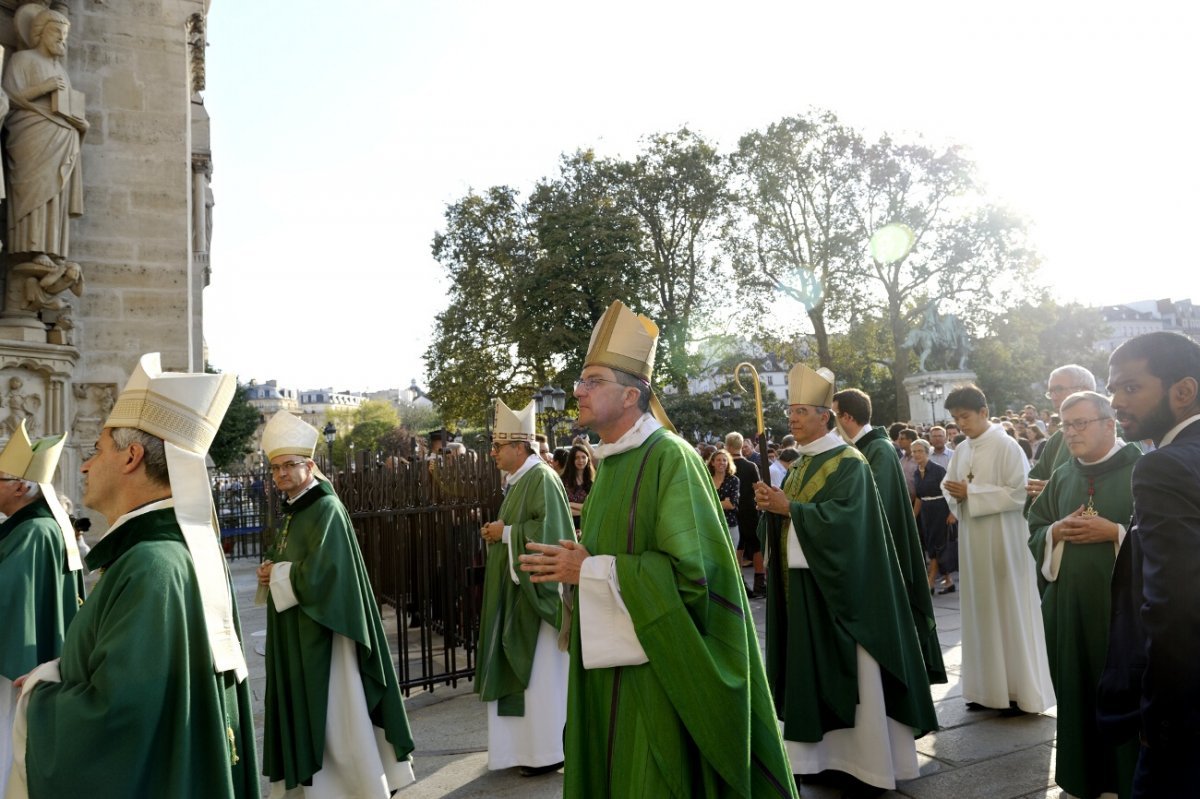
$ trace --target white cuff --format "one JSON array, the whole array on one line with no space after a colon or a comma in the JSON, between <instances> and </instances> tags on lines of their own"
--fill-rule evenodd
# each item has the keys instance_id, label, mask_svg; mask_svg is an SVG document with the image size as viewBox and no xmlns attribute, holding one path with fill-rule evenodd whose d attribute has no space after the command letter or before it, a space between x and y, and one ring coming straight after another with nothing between
<instances>
[{"instance_id":1,"label":"white cuff","mask_svg":"<svg viewBox=\"0 0 1200 799\"><path fill-rule=\"evenodd\" d=\"M291 562L276 562L272 568L270 579L270 591L277 611L282 611L297 606L299 601L294 592L290 580L290 574Z\"/></svg>"},{"instance_id":2,"label":"white cuff","mask_svg":"<svg viewBox=\"0 0 1200 799\"><path fill-rule=\"evenodd\" d=\"M787 567L789 570L794 569L808 569L809 565L800 542L790 518L787 522Z\"/></svg>"},{"instance_id":3,"label":"white cuff","mask_svg":"<svg viewBox=\"0 0 1200 799\"><path fill-rule=\"evenodd\" d=\"M506 547L508 555L508 562L510 577L513 583L519 585L519 581L515 566L516 557L512 551L511 534L511 526L507 525L503 527L502 536L502 541ZM517 553L518 556L522 553Z\"/></svg>"},{"instance_id":4,"label":"white cuff","mask_svg":"<svg viewBox=\"0 0 1200 799\"><path fill-rule=\"evenodd\" d=\"M1119 552L1120 548L1127 533L1125 525L1117 524L1118 534L1115 544L1115 551Z\"/></svg>"},{"instance_id":5,"label":"white cuff","mask_svg":"<svg viewBox=\"0 0 1200 799\"><path fill-rule=\"evenodd\" d=\"M1047 530L1044 543L1044 555L1040 571L1047 581L1052 582L1056 581L1065 547L1065 541L1060 541L1052 545L1054 531L1058 523L1054 522Z\"/></svg>"},{"instance_id":6,"label":"white cuff","mask_svg":"<svg viewBox=\"0 0 1200 799\"><path fill-rule=\"evenodd\" d=\"M637 638L630 615L621 597L615 566L615 556L600 555L587 557L581 565L578 598L582 659L585 669L645 664L649 659Z\"/></svg>"},{"instance_id":7,"label":"white cuff","mask_svg":"<svg viewBox=\"0 0 1200 799\"><path fill-rule=\"evenodd\" d=\"M27 675L16 704L13 715L12 732L12 751L13 759L6 792L4 796L8 799L28 799L26 760L28 730L27 723L27 710L29 699L35 687L42 682L60 683L61 679L58 658L38 666Z\"/></svg>"}]
</instances>

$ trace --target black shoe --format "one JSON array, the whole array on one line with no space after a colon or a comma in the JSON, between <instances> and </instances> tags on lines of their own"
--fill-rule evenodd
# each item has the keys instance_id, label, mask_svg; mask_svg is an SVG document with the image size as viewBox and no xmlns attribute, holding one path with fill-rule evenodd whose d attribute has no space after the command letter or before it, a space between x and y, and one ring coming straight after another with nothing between
<instances>
[{"instance_id":1,"label":"black shoe","mask_svg":"<svg viewBox=\"0 0 1200 799\"><path fill-rule=\"evenodd\" d=\"M562 768L564 764L561 760L560 762L553 764L539 767L519 766L519 773L524 777L530 777L537 776L557 771Z\"/></svg>"},{"instance_id":2,"label":"black shoe","mask_svg":"<svg viewBox=\"0 0 1200 799\"><path fill-rule=\"evenodd\" d=\"M942 589L937 592L940 595L954 593L956 590L956 585L952 584L947 588Z\"/></svg>"},{"instance_id":3,"label":"black shoe","mask_svg":"<svg viewBox=\"0 0 1200 799\"><path fill-rule=\"evenodd\" d=\"M968 701L966 704L966 709L970 712L975 712L989 710L993 709L979 703Z\"/></svg>"},{"instance_id":4,"label":"black shoe","mask_svg":"<svg viewBox=\"0 0 1200 799\"><path fill-rule=\"evenodd\" d=\"M999 710L998 716L1008 718L1023 716L1029 713L1019 708L1015 702L1010 702L1010 706L1008 708Z\"/></svg>"}]
</instances>

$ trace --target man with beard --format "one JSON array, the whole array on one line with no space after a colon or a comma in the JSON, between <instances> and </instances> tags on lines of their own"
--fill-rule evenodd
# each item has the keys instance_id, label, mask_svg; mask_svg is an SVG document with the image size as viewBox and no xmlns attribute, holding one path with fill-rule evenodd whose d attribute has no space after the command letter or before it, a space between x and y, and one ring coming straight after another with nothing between
<instances>
[{"instance_id":1,"label":"man with beard","mask_svg":"<svg viewBox=\"0 0 1200 799\"><path fill-rule=\"evenodd\" d=\"M1121 547L1112 576L1112 612L1107 662L1101 679L1098 712L1101 727L1114 741L1139 735L1141 746L1132 789L1134 798L1200 796L1200 761L1195 756L1195 744L1200 738L1200 344L1174 332L1155 332L1132 338L1112 352L1108 387L1116 417L1131 440L1152 439L1157 448L1140 459L1132 473L1133 520Z\"/></svg>"},{"instance_id":2,"label":"man with beard","mask_svg":"<svg viewBox=\"0 0 1200 799\"><path fill-rule=\"evenodd\" d=\"M1058 702L1055 782L1072 796L1091 799L1107 792L1128 796L1138 746L1132 736L1118 748L1101 740L1097 724L1095 697L1108 640L1109 597L1108 590L1116 554L1132 511L1131 474L1141 453L1137 445L1117 439L1111 402L1095 392L1080 392L1066 397L1061 406L1065 443L1073 457L1055 471L1029 512L1030 548L1047 585L1041 602L1050 669Z\"/></svg>"}]
</instances>

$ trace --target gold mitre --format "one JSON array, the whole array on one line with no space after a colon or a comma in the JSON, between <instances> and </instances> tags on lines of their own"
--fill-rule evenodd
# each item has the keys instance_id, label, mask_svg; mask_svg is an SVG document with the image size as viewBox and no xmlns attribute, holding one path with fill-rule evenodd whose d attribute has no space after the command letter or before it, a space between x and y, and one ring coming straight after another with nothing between
<instances>
[{"instance_id":1,"label":"gold mitre","mask_svg":"<svg viewBox=\"0 0 1200 799\"><path fill-rule=\"evenodd\" d=\"M312 458L319 440L319 431L288 411L280 409L265 425L262 435L262 448L266 453L269 461L280 455L297 455Z\"/></svg>"},{"instance_id":2,"label":"gold mitre","mask_svg":"<svg viewBox=\"0 0 1200 799\"><path fill-rule=\"evenodd\" d=\"M514 412L501 400L497 398L495 402L495 423L493 433L493 440L502 443L509 443L517 441L534 442L536 437L535 403L531 401L524 409L518 412Z\"/></svg>"},{"instance_id":3,"label":"gold mitre","mask_svg":"<svg viewBox=\"0 0 1200 799\"><path fill-rule=\"evenodd\" d=\"M801 362L793 366L788 375L788 397L787 401L789 405L800 404L831 408L833 400L835 376L829 369L822 367L814 370Z\"/></svg>"},{"instance_id":4,"label":"gold mitre","mask_svg":"<svg viewBox=\"0 0 1200 799\"><path fill-rule=\"evenodd\" d=\"M162 372L159 353L147 353L141 357L104 426L111 428L134 428L158 437L184 450L202 455L206 454L236 390L236 377L230 374L186 373Z\"/></svg>"},{"instance_id":5,"label":"gold mitre","mask_svg":"<svg viewBox=\"0 0 1200 799\"><path fill-rule=\"evenodd\" d=\"M635 314L620 301L614 301L594 327L584 365L604 366L631 374L649 382L652 376L659 330L656 324L646 316Z\"/></svg>"},{"instance_id":6,"label":"gold mitre","mask_svg":"<svg viewBox=\"0 0 1200 799\"><path fill-rule=\"evenodd\" d=\"M37 484L46 503L60 529L64 544L68 571L79 571L82 566L73 525L57 496L52 480L67 438L66 434L43 438L31 443L26 430L26 423L24 418L0 454L0 471Z\"/></svg>"},{"instance_id":7,"label":"gold mitre","mask_svg":"<svg viewBox=\"0 0 1200 799\"><path fill-rule=\"evenodd\" d=\"M26 430L26 423L23 418L19 427L9 440L0 456L0 471L34 483L43 484L51 482L66 440L66 434L43 438L31 443Z\"/></svg>"}]
</instances>

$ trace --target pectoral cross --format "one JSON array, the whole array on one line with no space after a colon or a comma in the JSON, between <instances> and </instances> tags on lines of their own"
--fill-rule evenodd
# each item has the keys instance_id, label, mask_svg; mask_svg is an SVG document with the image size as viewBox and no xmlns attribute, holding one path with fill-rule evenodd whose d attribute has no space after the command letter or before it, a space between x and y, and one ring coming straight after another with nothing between
<instances>
[{"instance_id":1,"label":"pectoral cross","mask_svg":"<svg viewBox=\"0 0 1200 799\"><path fill-rule=\"evenodd\" d=\"M1081 515L1085 517L1094 517L1100 515L1095 507L1093 502L1095 491L1094 482L1094 478L1089 475L1088 482L1088 497L1087 504Z\"/></svg>"}]
</instances>

